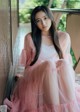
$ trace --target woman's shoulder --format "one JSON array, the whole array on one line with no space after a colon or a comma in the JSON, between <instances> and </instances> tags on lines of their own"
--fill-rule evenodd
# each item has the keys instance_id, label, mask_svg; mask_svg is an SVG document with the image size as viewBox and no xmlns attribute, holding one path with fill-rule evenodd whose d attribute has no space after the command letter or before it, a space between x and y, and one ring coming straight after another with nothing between
<instances>
[{"instance_id":1,"label":"woman's shoulder","mask_svg":"<svg viewBox=\"0 0 80 112\"><path fill-rule=\"evenodd\" d=\"M25 48L29 47L34 46L34 43L31 35L31 31L29 34L28 32L25 36L24 43Z\"/></svg>"},{"instance_id":2,"label":"woman's shoulder","mask_svg":"<svg viewBox=\"0 0 80 112\"><path fill-rule=\"evenodd\" d=\"M68 32L58 31L58 34L59 40L61 43L64 42L66 43L70 41L70 37Z\"/></svg>"},{"instance_id":3,"label":"woman's shoulder","mask_svg":"<svg viewBox=\"0 0 80 112\"><path fill-rule=\"evenodd\" d=\"M25 35L25 39L31 38L31 32L30 32Z\"/></svg>"}]
</instances>

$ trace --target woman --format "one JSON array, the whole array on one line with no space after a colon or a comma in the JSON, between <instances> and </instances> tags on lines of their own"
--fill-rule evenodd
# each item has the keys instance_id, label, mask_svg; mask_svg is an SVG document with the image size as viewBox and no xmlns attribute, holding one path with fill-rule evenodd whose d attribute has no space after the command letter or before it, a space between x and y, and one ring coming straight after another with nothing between
<instances>
[{"instance_id":1,"label":"woman","mask_svg":"<svg viewBox=\"0 0 80 112\"><path fill-rule=\"evenodd\" d=\"M75 73L72 66L72 60L70 54L70 38L68 33L59 31L56 30L54 21L53 20L53 16L48 8L44 6L37 6L33 11L31 15L31 24L32 32L26 35L25 38L24 43L24 47L22 51L20 62L21 62L22 66L25 66L24 75L18 82L18 83L15 88L13 94L11 98L11 101L5 100L5 102L10 110L10 112L58 112L80 112L80 100L79 95L80 87L76 86L75 81Z\"/></svg>"}]
</instances>

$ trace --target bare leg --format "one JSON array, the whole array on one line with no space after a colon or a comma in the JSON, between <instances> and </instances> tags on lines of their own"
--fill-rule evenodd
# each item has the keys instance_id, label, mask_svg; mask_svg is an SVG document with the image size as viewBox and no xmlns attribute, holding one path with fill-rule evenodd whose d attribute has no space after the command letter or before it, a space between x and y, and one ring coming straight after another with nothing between
<instances>
[{"instance_id":1,"label":"bare leg","mask_svg":"<svg viewBox=\"0 0 80 112\"><path fill-rule=\"evenodd\" d=\"M74 81L74 75L73 77L74 73L74 72L72 68L67 64L65 60L59 60L57 63L58 68L60 69L58 71L59 75L60 80L59 78L60 82L60 83L62 94L63 94L65 98L65 102L63 103L69 103L70 101L70 103L74 101L75 101L75 94ZM74 108L73 110L74 107L69 107L69 112L74 112ZM61 102L61 99L60 100Z\"/></svg>"},{"instance_id":2,"label":"bare leg","mask_svg":"<svg viewBox=\"0 0 80 112\"><path fill-rule=\"evenodd\" d=\"M43 84L44 88L43 86L44 91L44 95L45 103L50 104L51 104L55 105L53 104L58 105L59 103L59 95L58 86L57 73L55 65L51 64L51 62L45 62L45 71L44 69L45 73L44 71L45 75Z\"/></svg>"},{"instance_id":3,"label":"bare leg","mask_svg":"<svg viewBox=\"0 0 80 112\"><path fill-rule=\"evenodd\" d=\"M72 75L74 75L73 69L72 72L70 67L68 67L69 65L65 62L67 61L61 60L58 62L58 66L60 63L61 68L60 66L59 74L61 78L62 82L61 80L63 88L64 89L66 90L64 91L66 96L68 99L68 100L72 101L70 100L74 100L75 96L74 92L75 93L74 83L74 79Z\"/></svg>"}]
</instances>

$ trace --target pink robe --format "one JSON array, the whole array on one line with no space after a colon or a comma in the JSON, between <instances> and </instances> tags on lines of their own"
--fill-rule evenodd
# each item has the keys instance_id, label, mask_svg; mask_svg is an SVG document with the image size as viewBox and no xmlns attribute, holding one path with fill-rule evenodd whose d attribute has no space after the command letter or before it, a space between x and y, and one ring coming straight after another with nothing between
<instances>
[{"instance_id":1,"label":"pink robe","mask_svg":"<svg viewBox=\"0 0 80 112\"><path fill-rule=\"evenodd\" d=\"M80 87L79 85L75 83L75 73L72 66L72 60L70 54L70 38L68 34L66 32L66 36L62 37L60 37L60 43L62 50L64 54L64 59L59 59L58 55L53 45L49 46L44 44L41 45L41 49L39 57L37 61L33 66L29 66L25 69L24 74L24 75L19 81L14 90L13 94L11 98L11 108L10 112L80 112ZM58 85L60 101L60 104L56 105L54 104L46 104L44 100L44 96L43 83L44 80L46 75L44 71L45 71L45 69L44 62L48 62L51 63L53 71L53 76L55 72L57 73ZM68 76L68 85L70 85L72 87L73 93L75 97L73 100L69 100L66 95L67 91L65 87L65 81L63 80L63 76L65 75ZM23 49L21 54L21 58L20 63L21 61L22 66L26 66L27 54L26 50L24 49ZM73 107L72 108L72 109L69 108Z\"/></svg>"}]
</instances>

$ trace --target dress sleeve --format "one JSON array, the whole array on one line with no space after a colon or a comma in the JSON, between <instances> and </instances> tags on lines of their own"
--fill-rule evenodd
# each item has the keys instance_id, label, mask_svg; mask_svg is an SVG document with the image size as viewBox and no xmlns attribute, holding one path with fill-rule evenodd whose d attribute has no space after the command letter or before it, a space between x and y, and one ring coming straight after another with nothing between
<instances>
[{"instance_id":1,"label":"dress sleeve","mask_svg":"<svg viewBox=\"0 0 80 112\"><path fill-rule=\"evenodd\" d=\"M71 46L71 42L70 37L68 33L64 33L62 38L61 41L62 41L61 44L62 42L61 47L62 51L65 59L69 61L69 64L70 62L73 67L73 64L72 57L70 53Z\"/></svg>"},{"instance_id":2,"label":"dress sleeve","mask_svg":"<svg viewBox=\"0 0 80 112\"><path fill-rule=\"evenodd\" d=\"M28 33L25 37L24 42L24 46L21 52L21 53L19 61L19 65L25 67L26 67L27 63L27 61L31 59L31 53L29 48L28 49L27 51L27 47L28 47L30 47L28 43L30 43L31 35L29 34ZM27 40L27 38L28 38L28 39ZM28 41L28 42L27 43L27 41Z\"/></svg>"},{"instance_id":3,"label":"dress sleeve","mask_svg":"<svg viewBox=\"0 0 80 112\"><path fill-rule=\"evenodd\" d=\"M25 67L26 66L27 58L27 54L25 49L22 49L19 61L19 65Z\"/></svg>"}]
</instances>

